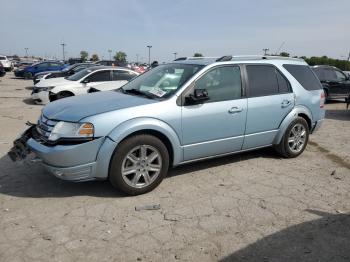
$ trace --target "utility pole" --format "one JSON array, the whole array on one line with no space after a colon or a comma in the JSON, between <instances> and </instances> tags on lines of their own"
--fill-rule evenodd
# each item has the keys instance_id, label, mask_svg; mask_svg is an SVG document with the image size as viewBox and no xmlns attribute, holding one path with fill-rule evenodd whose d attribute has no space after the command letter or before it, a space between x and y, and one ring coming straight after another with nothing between
<instances>
[{"instance_id":1,"label":"utility pole","mask_svg":"<svg viewBox=\"0 0 350 262\"><path fill-rule=\"evenodd\" d=\"M63 59L64 62L65 60L65 48L66 44L64 42L59 45L62 45Z\"/></svg>"},{"instance_id":2,"label":"utility pole","mask_svg":"<svg viewBox=\"0 0 350 262\"><path fill-rule=\"evenodd\" d=\"M136 62L138 65L139 58L139 54L136 54Z\"/></svg>"},{"instance_id":3,"label":"utility pole","mask_svg":"<svg viewBox=\"0 0 350 262\"><path fill-rule=\"evenodd\" d=\"M109 49L108 51L109 53L109 60L111 61L112 60L111 56L112 50Z\"/></svg>"},{"instance_id":4,"label":"utility pole","mask_svg":"<svg viewBox=\"0 0 350 262\"><path fill-rule=\"evenodd\" d=\"M150 57L151 53L151 49L152 47L153 46L149 45L147 47L149 50L148 58L148 62L149 66L151 65L150 61L151 61Z\"/></svg>"},{"instance_id":5,"label":"utility pole","mask_svg":"<svg viewBox=\"0 0 350 262\"><path fill-rule=\"evenodd\" d=\"M28 58L28 49L30 48L25 47L27 48L24 48L26 53L26 57Z\"/></svg>"},{"instance_id":6,"label":"utility pole","mask_svg":"<svg viewBox=\"0 0 350 262\"><path fill-rule=\"evenodd\" d=\"M177 56L177 52L172 53L174 54L174 60L176 60Z\"/></svg>"},{"instance_id":7,"label":"utility pole","mask_svg":"<svg viewBox=\"0 0 350 262\"><path fill-rule=\"evenodd\" d=\"M267 51L269 51L269 48L265 48L261 49L264 51L264 56L268 55L267 54Z\"/></svg>"},{"instance_id":8,"label":"utility pole","mask_svg":"<svg viewBox=\"0 0 350 262\"><path fill-rule=\"evenodd\" d=\"M350 50L349 52L348 59L346 60L350 61Z\"/></svg>"}]
</instances>

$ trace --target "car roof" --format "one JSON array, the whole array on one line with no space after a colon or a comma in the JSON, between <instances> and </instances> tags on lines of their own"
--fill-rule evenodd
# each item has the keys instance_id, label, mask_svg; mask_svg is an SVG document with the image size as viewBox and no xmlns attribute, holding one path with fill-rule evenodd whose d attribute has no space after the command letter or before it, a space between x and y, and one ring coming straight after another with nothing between
<instances>
[{"instance_id":1,"label":"car roof","mask_svg":"<svg viewBox=\"0 0 350 262\"><path fill-rule=\"evenodd\" d=\"M311 67L314 69L317 68L330 68L340 70L340 69L334 66L328 65L316 65Z\"/></svg>"}]
</instances>

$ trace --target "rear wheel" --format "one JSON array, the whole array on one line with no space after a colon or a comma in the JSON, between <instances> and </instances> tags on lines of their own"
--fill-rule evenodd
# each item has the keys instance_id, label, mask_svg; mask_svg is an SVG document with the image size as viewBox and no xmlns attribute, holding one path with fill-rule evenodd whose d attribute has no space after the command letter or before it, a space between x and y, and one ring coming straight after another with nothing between
<instances>
[{"instance_id":1,"label":"rear wheel","mask_svg":"<svg viewBox=\"0 0 350 262\"><path fill-rule=\"evenodd\" d=\"M280 143L275 149L283 156L287 158L291 158L299 156L305 149L308 142L309 134L309 129L308 124L304 118L299 117L293 121L288 127Z\"/></svg>"},{"instance_id":2,"label":"rear wheel","mask_svg":"<svg viewBox=\"0 0 350 262\"><path fill-rule=\"evenodd\" d=\"M132 195L139 195L150 191L159 185L167 173L169 165L169 155L166 146L156 137L144 134L133 136L121 142L114 153L111 161L109 175L109 179L113 186L127 194Z\"/></svg>"}]
</instances>

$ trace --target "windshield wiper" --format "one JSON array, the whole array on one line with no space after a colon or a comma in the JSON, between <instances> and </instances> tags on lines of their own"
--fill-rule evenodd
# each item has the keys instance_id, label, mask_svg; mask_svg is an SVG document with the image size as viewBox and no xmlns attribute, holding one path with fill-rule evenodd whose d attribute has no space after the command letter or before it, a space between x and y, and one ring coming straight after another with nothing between
<instances>
[{"instance_id":1,"label":"windshield wiper","mask_svg":"<svg viewBox=\"0 0 350 262\"><path fill-rule=\"evenodd\" d=\"M126 89L120 88L120 89L123 93L127 93L131 94L140 95L151 99L158 98L157 96L152 94L153 93L144 92L138 89Z\"/></svg>"}]
</instances>

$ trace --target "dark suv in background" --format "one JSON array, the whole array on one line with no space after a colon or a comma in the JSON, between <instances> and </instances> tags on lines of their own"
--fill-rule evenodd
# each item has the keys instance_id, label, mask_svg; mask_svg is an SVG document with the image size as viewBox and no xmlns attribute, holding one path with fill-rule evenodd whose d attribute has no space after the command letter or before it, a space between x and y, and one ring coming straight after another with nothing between
<instances>
[{"instance_id":1,"label":"dark suv in background","mask_svg":"<svg viewBox=\"0 0 350 262\"><path fill-rule=\"evenodd\" d=\"M319 65L311 67L321 81L325 94L326 100L335 99L348 99L350 92L350 76L339 69L335 67L326 65Z\"/></svg>"}]
</instances>

